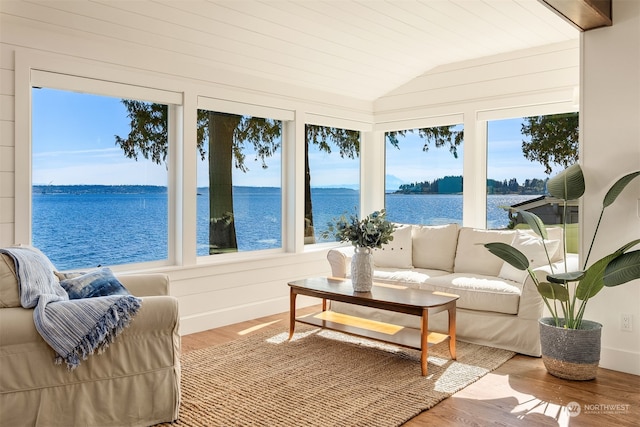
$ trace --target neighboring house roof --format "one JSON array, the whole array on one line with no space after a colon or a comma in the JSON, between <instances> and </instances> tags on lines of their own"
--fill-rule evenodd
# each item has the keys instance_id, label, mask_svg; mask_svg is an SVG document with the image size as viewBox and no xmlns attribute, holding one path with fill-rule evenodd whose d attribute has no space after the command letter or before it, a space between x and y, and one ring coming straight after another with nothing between
<instances>
[{"instance_id":1,"label":"neighboring house roof","mask_svg":"<svg viewBox=\"0 0 640 427\"><path fill-rule=\"evenodd\" d=\"M532 199L521 202L511 205L512 208L517 208L523 210L530 210L541 206L554 204L561 205L564 201L561 199L555 198L551 196L547 196L543 195ZM571 201L567 201L567 206L578 206L578 200L573 200Z\"/></svg>"}]
</instances>

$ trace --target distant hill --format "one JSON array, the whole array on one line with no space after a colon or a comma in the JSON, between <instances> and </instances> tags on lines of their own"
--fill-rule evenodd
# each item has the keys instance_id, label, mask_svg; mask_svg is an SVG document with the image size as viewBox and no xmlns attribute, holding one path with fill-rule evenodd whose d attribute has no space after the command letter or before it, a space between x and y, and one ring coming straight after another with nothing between
<instances>
[{"instance_id":1,"label":"distant hill","mask_svg":"<svg viewBox=\"0 0 640 427\"><path fill-rule=\"evenodd\" d=\"M385 192L394 192L398 190L402 184L406 184L406 182L396 176L387 174L385 177Z\"/></svg>"},{"instance_id":2,"label":"distant hill","mask_svg":"<svg viewBox=\"0 0 640 427\"><path fill-rule=\"evenodd\" d=\"M398 189L394 193L411 194L460 194L463 190L463 176L446 176L432 181L426 181L400 185ZM518 183L517 178L512 178L508 180L501 180L487 179L487 194L511 194L532 195L545 194L546 190L546 183L549 178L543 179L526 179L523 184Z\"/></svg>"},{"instance_id":3,"label":"distant hill","mask_svg":"<svg viewBox=\"0 0 640 427\"><path fill-rule=\"evenodd\" d=\"M33 185L32 190L33 194L130 194L153 193L167 193L167 187L163 186L135 185L116 185L112 186L108 185Z\"/></svg>"},{"instance_id":4,"label":"distant hill","mask_svg":"<svg viewBox=\"0 0 640 427\"><path fill-rule=\"evenodd\" d=\"M116 185L112 186L106 185L33 185L32 190L33 194L152 194L150 193L160 194L167 193L167 187L163 186L139 185ZM334 193L353 192L359 190L345 186L336 186L334 187L313 187L311 191L318 192L330 192ZM267 192L271 191L280 192L280 188L274 187L254 187L234 186L234 191L242 192L255 191ZM208 187L197 187L198 194L204 194L208 192Z\"/></svg>"}]
</instances>

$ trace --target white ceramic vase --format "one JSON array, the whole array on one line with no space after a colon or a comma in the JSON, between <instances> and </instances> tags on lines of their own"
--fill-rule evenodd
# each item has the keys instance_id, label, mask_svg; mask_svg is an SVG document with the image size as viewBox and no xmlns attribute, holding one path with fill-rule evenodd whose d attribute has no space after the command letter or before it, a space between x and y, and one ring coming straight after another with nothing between
<instances>
[{"instance_id":1,"label":"white ceramic vase","mask_svg":"<svg viewBox=\"0 0 640 427\"><path fill-rule=\"evenodd\" d=\"M353 286L355 292L370 292L373 284L373 273L374 267L372 249L365 247L356 247L351 263L351 279Z\"/></svg>"}]
</instances>

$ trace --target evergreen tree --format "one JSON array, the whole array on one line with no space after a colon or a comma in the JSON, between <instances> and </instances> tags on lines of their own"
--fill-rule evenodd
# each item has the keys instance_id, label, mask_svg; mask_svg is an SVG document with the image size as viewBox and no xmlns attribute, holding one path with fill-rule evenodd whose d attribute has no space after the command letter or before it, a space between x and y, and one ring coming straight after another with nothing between
<instances>
[{"instance_id":1,"label":"evergreen tree","mask_svg":"<svg viewBox=\"0 0 640 427\"><path fill-rule=\"evenodd\" d=\"M237 244L233 211L232 182L232 168L248 171L243 150L246 144L251 144L263 166L266 167L265 159L273 154L280 146L281 122L262 118L198 110L197 147L202 160L209 160L210 217L209 244L211 254L237 250ZM167 105L128 100L121 100L127 109L130 122L130 131L126 138L115 135L116 144L124 151L126 156L137 160L139 155L158 164L166 163L168 151L168 109ZM332 146L338 149L341 157L354 158L359 156L360 132L331 127L307 125L305 129L305 236L313 238L313 211L311 199L311 174L308 155L310 144L316 144L321 151L331 153ZM449 151L457 158L457 148L462 142L464 132L455 130L453 125L433 128L417 129L418 136L426 141L422 150L427 152L431 141L436 147L449 146ZM395 148L399 148L398 136L403 136L415 130L387 132L387 138Z\"/></svg>"},{"instance_id":2,"label":"evergreen tree","mask_svg":"<svg viewBox=\"0 0 640 427\"><path fill-rule=\"evenodd\" d=\"M521 131L524 136L530 136L529 140L522 140L523 155L529 160L538 162L545 166L545 173L550 174L554 164L565 168L573 164L578 160L579 130L578 113L562 114L528 117L523 122Z\"/></svg>"},{"instance_id":3,"label":"evergreen tree","mask_svg":"<svg viewBox=\"0 0 640 427\"><path fill-rule=\"evenodd\" d=\"M273 154L280 146L281 122L273 120L198 110L197 147L202 160L208 160L209 164L210 220L209 225L209 254L237 251L237 244L233 208L232 183L232 166L247 172L243 151L245 144L251 144L262 164L266 168L265 159ZM126 156L138 160L138 154L159 164L166 163L168 151L168 109L166 105L129 100L121 100L127 109L130 122L130 132L126 138L115 135L116 144L122 148Z\"/></svg>"}]
</instances>

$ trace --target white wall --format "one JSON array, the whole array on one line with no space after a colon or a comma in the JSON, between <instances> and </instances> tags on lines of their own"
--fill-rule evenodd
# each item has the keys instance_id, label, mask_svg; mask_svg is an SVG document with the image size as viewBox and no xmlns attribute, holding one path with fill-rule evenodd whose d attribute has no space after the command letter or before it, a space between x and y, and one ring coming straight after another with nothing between
<instances>
[{"instance_id":1,"label":"white wall","mask_svg":"<svg viewBox=\"0 0 640 427\"><path fill-rule=\"evenodd\" d=\"M0 245L12 244L25 235L22 227L16 227L16 181L29 181L29 171L15 165L15 147L24 152L29 133L25 126L25 110L19 113L23 124L15 128L16 104L22 109L28 102L24 86L28 84L28 76L16 74L16 58L39 68L69 73L92 74L98 68L101 79L108 75L129 83L144 82L152 87L184 92L185 103L193 102L195 90L227 99L292 109L299 121L310 115L317 119L327 116L336 116L358 123L364 128L372 121L373 105L365 102L208 68L174 52L154 48L152 54L145 48L120 37L109 38L110 30L101 28L101 34L95 34L79 17L52 25L43 21L54 18L39 13L32 4L12 3L11 14L0 14L0 69L2 80L0 91L0 155ZM261 259L242 257L205 264L197 262L190 254L183 254L181 267L161 268L171 276L173 294L180 298L182 334L288 310L287 281L299 277L329 273L324 250L305 252L296 236L284 236L292 253L264 255ZM442 99L450 97L458 103L433 102L426 109L414 100L422 100L424 94L414 95L412 89L400 96L395 93L381 99L376 109L377 118L383 126L401 119L417 119L422 123L425 117L455 112L455 117L463 117L460 112L472 112L463 118L473 123L484 99L491 90L483 81L475 81L479 75L490 76L492 72L511 74L513 83L487 105L493 108L512 106L514 95L523 106L551 102L567 102L577 81L577 60L571 59L576 44L492 58L489 64L485 61L453 65L451 69L443 68L436 83L452 90L438 90ZM363 175L366 179L364 206L377 207L383 200L383 158L379 150L384 147L380 132L365 134L365 141L371 141L363 151ZM558 72L541 73L531 72L532 63L563 63L542 68L559 68ZM289 213L302 212L300 188L296 188ZM302 167L296 167L294 175L285 178L289 185L301 182ZM479 104L467 107L461 101L470 96ZM28 218L28 213L18 206L19 218ZM37 21L27 18L31 12L40 14ZM287 158L301 159L295 149ZM299 125L291 134L300 138ZM464 88L456 87L459 81L468 82ZM567 78L566 67L575 69ZM569 59L563 59L563 51L569 51ZM372 186L376 181L380 186L378 193ZM20 92L16 98L16 82ZM18 160L28 164L29 158ZM404 103L407 108L397 108Z\"/></svg>"},{"instance_id":2,"label":"white wall","mask_svg":"<svg viewBox=\"0 0 640 427\"><path fill-rule=\"evenodd\" d=\"M123 37L119 28L100 27L100 33L93 31L89 20L83 23L81 15L59 21L39 9L38 5L21 2L0 3L0 195L0 246L23 242L29 238L27 223L30 181L29 118L30 76L31 68L148 87L180 93L192 116L198 95L290 110L302 125L287 131L287 135L294 144L286 147L287 162L301 164L305 120L331 122L333 116L342 124L350 123L360 130L370 130L372 120L371 103L211 68L169 49L149 48ZM186 244L195 239L194 221L186 221L184 229L178 230L177 240L185 243L176 258L181 265L148 269L168 273L171 279L172 293L180 299L181 333L185 334L289 310L289 300L287 282L301 277L330 274L325 248L304 249L303 237L290 232L284 239L289 252L263 254L257 257L251 254L237 254L204 261L195 258L195 244ZM285 211L289 218L304 211L303 196L304 168L295 166L284 178L285 185L292 187ZM194 196L185 202L180 213L184 218L195 217L195 178L192 167L182 165L184 176L182 191ZM182 136L185 141L195 140L195 118L184 125ZM286 218L283 222L292 230L303 230ZM301 305L316 301L302 298ZM11 9L5 14L5 6Z\"/></svg>"},{"instance_id":3,"label":"white wall","mask_svg":"<svg viewBox=\"0 0 640 427\"><path fill-rule=\"evenodd\" d=\"M582 64L581 125L582 150L581 156L587 189L582 206L584 230L583 242L591 240L600 212L604 195L614 181L625 174L640 169L640 1L613 0L613 26L583 33L582 39L581 60ZM585 317L603 323L601 366L640 375L640 280L614 288L605 288L589 304ZM636 179L605 212L595 247L591 256L590 263L612 252L631 240L640 238L640 179ZM620 331L620 313L628 313L633 315L633 332Z\"/></svg>"},{"instance_id":4,"label":"white wall","mask_svg":"<svg viewBox=\"0 0 640 427\"><path fill-rule=\"evenodd\" d=\"M294 110L298 119L308 114L346 118L364 124L375 122L375 131L365 136L372 142L362 153L368 184L363 206L377 207L383 199L383 160L374 147L382 148L381 130L461 118L465 125L465 176L476 174L476 180L465 180L465 225L485 226L477 212L485 212L478 189L483 187L483 124L485 120L521 116L544 105L543 112L569 111L575 108L580 49L577 43L567 43L441 67L426 74L371 104L360 101L210 69L200 64L190 64L171 52L154 51L153 55L134 43L12 16L0 15L0 246L15 242L15 175L26 172L16 169L14 158L16 144L27 144L24 140L16 141L14 106L27 101L15 99L15 53L33 55L41 60L73 64L79 63L154 83L196 88L201 86L225 99L260 103ZM585 222L588 232L594 223L593 198L599 203L605 185L624 171L639 168L640 118L639 2L616 1L614 5L614 26L584 34L582 99L583 137L582 160L586 173L597 172L599 178L588 178L589 193L585 200ZM239 258L229 261L201 264L188 260L185 266L160 269L170 274L173 294L180 298L182 333L189 333L277 312L288 311L287 280L329 273L324 249L306 252L295 238L290 241L291 253L265 255L259 259ZM603 367L639 373L640 337L640 287L633 283L622 288L606 290L592 302L587 316L605 324ZM636 182L605 220L601 236L607 242L602 252L615 249L632 234L640 238L637 201L640 197L640 185ZM621 309L634 315L634 333L617 332ZM300 191L297 187L290 212L302 212ZM302 168L298 167L294 175L286 178L289 183L301 182ZM300 139L300 128L290 131ZM300 159L299 153L291 153L291 159ZM381 188L377 191L371 187L376 181Z\"/></svg>"}]
</instances>

